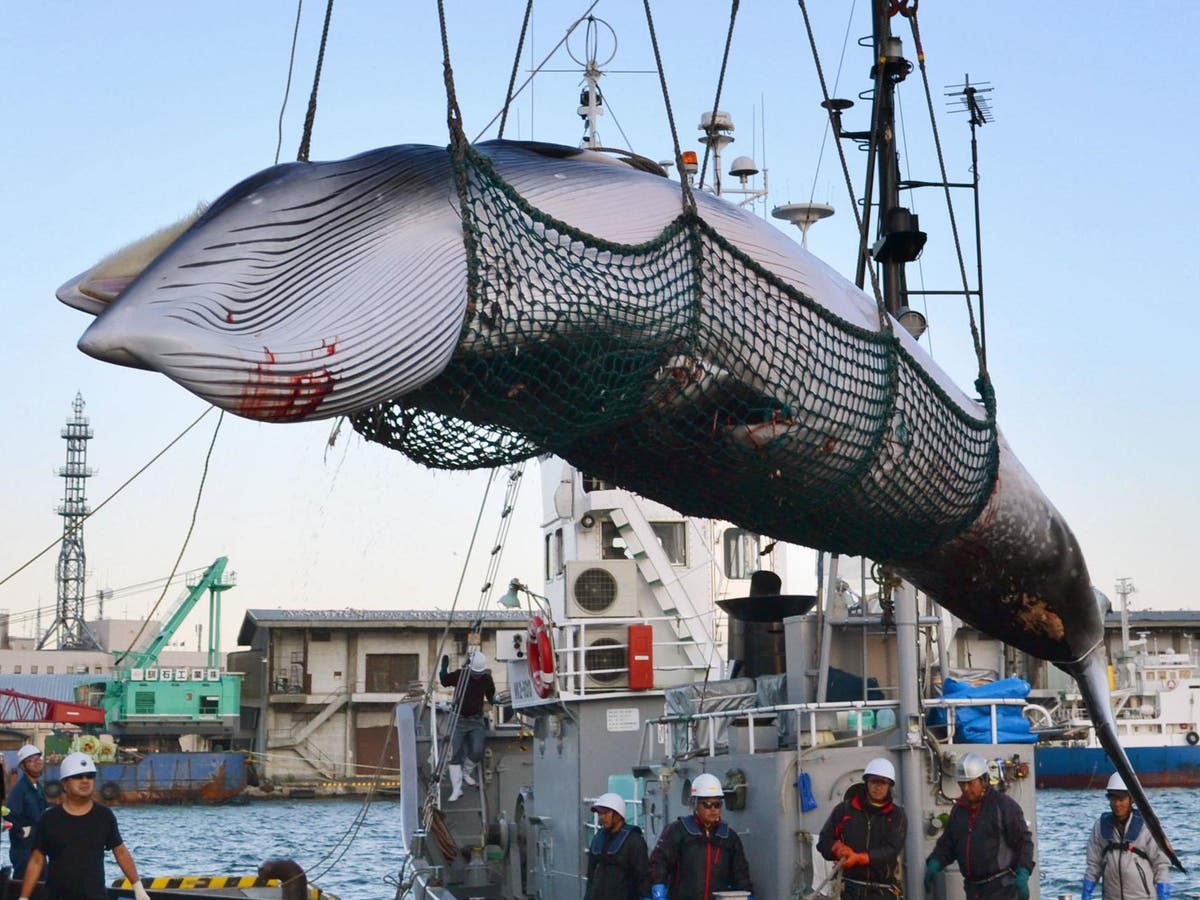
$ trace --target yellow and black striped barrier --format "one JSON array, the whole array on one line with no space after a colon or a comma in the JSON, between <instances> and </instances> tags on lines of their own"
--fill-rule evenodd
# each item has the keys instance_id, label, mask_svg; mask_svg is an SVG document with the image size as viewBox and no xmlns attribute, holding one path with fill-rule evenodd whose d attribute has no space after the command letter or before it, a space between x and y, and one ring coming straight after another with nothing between
<instances>
[{"instance_id":1,"label":"yellow and black striped barrier","mask_svg":"<svg viewBox=\"0 0 1200 900\"><path fill-rule=\"evenodd\" d=\"M277 878L265 878L254 876L240 876L209 875L205 876L166 876L140 879L146 890L181 890L213 888L214 889L279 887L282 881ZM314 886L309 886L308 891L309 900L338 900L334 895L322 891ZM119 889L132 889L132 884L125 878L113 880L112 887Z\"/></svg>"}]
</instances>

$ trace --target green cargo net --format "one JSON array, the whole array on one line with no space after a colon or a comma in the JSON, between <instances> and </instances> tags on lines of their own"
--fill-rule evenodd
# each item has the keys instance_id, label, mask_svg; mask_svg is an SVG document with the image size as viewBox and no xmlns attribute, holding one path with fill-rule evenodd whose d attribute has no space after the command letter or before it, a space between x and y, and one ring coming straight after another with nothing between
<instances>
[{"instance_id":1,"label":"green cargo net","mask_svg":"<svg viewBox=\"0 0 1200 900\"><path fill-rule=\"evenodd\" d=\"M613 244L574 229L532 208L497 176L486 159L469 150L465 157L469 303L460 341L448 369L421 390L353 416L355 430L430 467L464 469L498 466L545 453L561 456L581 470L691 515L724 519L758 533L803 545L883 560L901 559L944 543L974 521L992 490L999 455L993 414L980 420L963 411L904 350L894 335L864 330L835 316L733 247L693 212L685 212L652 241L634 246Z\"/></svg>"}]
</instances>

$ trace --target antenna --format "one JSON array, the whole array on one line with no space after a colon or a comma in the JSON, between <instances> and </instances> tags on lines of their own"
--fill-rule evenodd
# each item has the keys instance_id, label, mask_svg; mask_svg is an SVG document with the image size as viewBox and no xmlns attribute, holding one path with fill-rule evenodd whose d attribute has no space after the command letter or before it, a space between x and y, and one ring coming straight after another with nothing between
<instances>
[{"instance_id":1,"label":"antenna","mask_svg":"<svg viewBox=\"0 0 1200 900\"><path fill-rule=\"evenodd\" d=\"M87 443L93 436L88 420L83 414L86 404L78 392L72 404L73 414L60 433L67 444L66 464L55 473L64 479L64 498L57 511L63 519L63 534L56 573L57 587L57 602L56 617L37 645L37 649L44 649L54 635L58 636L58 649L93 650L103 649L84 621L84 588L86 573L86 560L83 537L83 525L90 511L86 499L86 480L95 472L86 465Z\"/></svg>"},{"instance_id":2,"label":"antenna","mask_svg":"<svg viewBox=\"0 0 1200 900\"><path fill-rule=\"evenodd\" d=\"M1122 653L1128 655L1129 641L1128 597L1137 591L1130 577L1122 577L1117 579L1116 590L1121 602Z\"/></svg>"},{"instance_id":3,"label":"antenna","mask_svg":"<svg viewBox=\"0 0 1200 900\"><path fill-rule=\"evenodd\" d=\"M807 233L813 224L834 214L834 208L830 205L818 203L790 203L775 207L772 211L772 216L791 223L802 230L802 247L807 248Z\"/></svg>"}]
</instances>

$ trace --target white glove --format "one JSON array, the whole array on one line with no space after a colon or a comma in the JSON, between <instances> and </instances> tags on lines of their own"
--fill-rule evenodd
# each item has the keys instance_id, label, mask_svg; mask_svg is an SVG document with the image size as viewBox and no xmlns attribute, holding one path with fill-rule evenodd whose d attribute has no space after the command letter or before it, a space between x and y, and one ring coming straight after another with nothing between
<instances>
[{"instance_id":1,"label":"white glove","mask_svg":"<svg viewBox=\"0 0 1200 900\"><path fill-rule=\"evenodd\" d=\"M144 887L140 879L133 884L133 893L136 900L150 900L149 894Z\"/></svg>"},{"instance_id":2,"label":"white glove","mask_svg":"<svg viewBox=\"0 0 1200 900\"><path fill-rule=\"evenodd\" d=\"M30 835L32 826L24 826L21 831L22 837L27 839Z\"/></svg>"}]
</instances>

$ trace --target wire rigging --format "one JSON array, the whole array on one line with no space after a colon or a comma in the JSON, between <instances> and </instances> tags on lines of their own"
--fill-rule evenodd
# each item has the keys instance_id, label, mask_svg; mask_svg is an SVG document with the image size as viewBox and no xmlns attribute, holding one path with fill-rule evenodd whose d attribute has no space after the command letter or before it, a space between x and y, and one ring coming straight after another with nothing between
<instances>
[{"instance_id":1,"label":"wire rigging","mask_svg":"<svg viewBox=\"0 0 1200 900\"><path fill-rule=\"evenodd\" d=\"M299 29L303 5L303 0L297 0L296 16L293 31L285 89L279 113L277 125L277 143L273 162L278 165L282 147L284 115L288 104L295 62Z\"/></svg>"}]
</instances>

